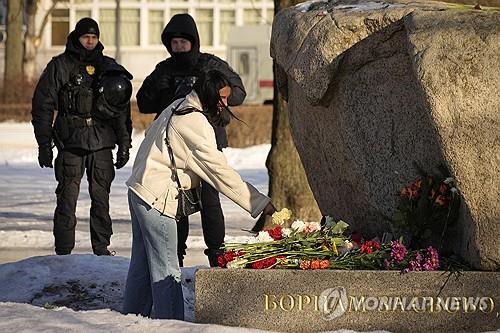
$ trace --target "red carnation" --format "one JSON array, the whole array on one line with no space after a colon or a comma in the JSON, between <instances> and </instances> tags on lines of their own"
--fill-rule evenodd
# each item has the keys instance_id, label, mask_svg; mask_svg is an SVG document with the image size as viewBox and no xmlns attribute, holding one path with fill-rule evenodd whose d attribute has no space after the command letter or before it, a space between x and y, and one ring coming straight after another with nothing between
<instances>
[{"instance_id":1,"label":"red carnation","mask_svg":"<svg viewBox=\"0 0 500 333\"><path fill-rule=\"evenodd\" d=\"M267 230L268 234L275 240L279 240L282 239L282 227L280 226L276 226L276 227L270 230Z\"/></svg>"},{"instance_id":2,"label":"red carnation","mask_svg":"<svg viewBox=\"0 0 500 333\"><path fill-rule=\"evenodd\" d=\"M277 260L275 257L273 257L271 258L263 259L255 262L251 264L251 267L255 269L263 269L268 268L276 264Z\"/></svg>"}]
</instances>

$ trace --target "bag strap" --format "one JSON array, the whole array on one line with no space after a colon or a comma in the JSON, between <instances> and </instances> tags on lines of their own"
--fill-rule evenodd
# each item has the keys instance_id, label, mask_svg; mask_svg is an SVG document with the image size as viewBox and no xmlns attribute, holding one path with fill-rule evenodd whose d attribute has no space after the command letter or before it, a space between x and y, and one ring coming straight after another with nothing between
<instances>
[{"instance_id":1,"label":"bag strap","mask_svg":"<svg viewBox=\"0 0 500 333\"><path fill-rule=\"evenodd\" d=\"M184 101L186 99L184 99L173 108L170 116L167 122L165 135L165 139L164 139L167 146L168 151L172 167L173 167L173 177L177 184L179 190L181 190L182 189L177 172L176 162L175 161L173 153L168 136L168 129L173 115L176 114L187 114L185 113L176 113L176 112L179 107Z\"/></svg>"}]
</instances>

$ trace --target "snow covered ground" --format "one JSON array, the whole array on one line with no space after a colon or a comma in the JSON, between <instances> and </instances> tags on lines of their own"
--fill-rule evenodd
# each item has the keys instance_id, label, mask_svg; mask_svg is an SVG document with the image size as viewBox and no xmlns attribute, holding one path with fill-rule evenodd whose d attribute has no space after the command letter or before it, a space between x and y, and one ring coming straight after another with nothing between
<instances>
[{"instance_id":1,"label":"snow covered ground","mask_svg":"<svg viewBox=\"0 0 500 333\"><path fill-rule=\"evenodd\" d=\"M125 181L130 173L137 149L144 133L135 133L131 158L127 166L117 171L112 187L110 202L114 233L110 248L117 252L117 256L104 258L92 255L88 223L90 202L86 180L82 179L82 186L77 208L77 228L75 254L63 257L53 256L52 218L55 205L55 181L53 169L40 169L37 160L37 147L31 124L26 123L0 123L0 303L0 332L7 332L137 332L199 332L236 332L236 329L174 321L152 320L119 314L123 289L129 262L131 239L131 228L126 193ZM182 274L186 308L186 320L193 321L194 313L194 273L198 267L206 267L207 261L202 252L205 247L202 236L199 214L191 218L188 243L189 251ZM267 193L267 174L264 164L270 145L263 145L242 149L226 149L225 153L231 165L237 169L245 180L250 182L263 192ZM241 241L249 236L240 229L253 227L254 220L249 214L222 196L222 203L226 221L226 241Z\"/></svg>"},{"instance_id":2,"label":"snow covered ground","mask_svg":"<svg viewBox=\"0 0 500 333\"><path fill-rule=\"evenodd\" d=\"M37 148L31 124L26 123L0 123L0 263L7 262L33 256L53 253L52 219L55 206L55 193L56 183L53 169L39 168L37 160ZM135 133L130 161L124 168L117 170L115 179L112 185L110 204L110 213L113 220L114 234L111 239L111 249L115 250L119 255L130 256L131 232L130 218L128 208L125 182L129 175L137 149L144 133ZM267 193L268 177L264 164L270 145L261 145L243 149L225 149L225 153L231 165L240 172L243 178L253 184L263 193ZM84 176L77 208L77 229L75 253L91 253L89 226L90 199L86 180ZM254 221L250 215L221 195L226 222L227 241L236 241L249 235L242 228L252 228ZM205 246L203 241L199 213L191 217L188 244L189 251L185 265L203 265L208 263L202 252Z\"/></svg>"}]
</instances>

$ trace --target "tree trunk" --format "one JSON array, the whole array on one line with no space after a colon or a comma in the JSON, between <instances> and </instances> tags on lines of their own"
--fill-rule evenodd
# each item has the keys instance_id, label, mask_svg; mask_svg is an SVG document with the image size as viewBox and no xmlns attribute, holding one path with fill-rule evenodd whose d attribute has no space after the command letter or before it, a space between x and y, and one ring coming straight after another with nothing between
<instances>
[{"instance_id":1,"label":"tree trunk","mask_svg":"<svg viewBox=\"0 0 500 333\"><path fill-rule=\"evenodd\" d=\"M17 98L17 94L24 80L23 79L23 1L15 0L8 0L7 5L7 23L6 25L7 37L5 49L5 64L3 92L3 98L5 102L14 102Z\"/></svg>"},{"instance_id":2,"label":"tree trunk","mask_svg":"<svg viewBox=\"0 0 500 333\"><path fill-rule=\"evenodd\" d=\"M24 58L23 57L24 65L24 78L29 82L37 81L39 73L37 70L36 61L38 50L41 45L42 34L47 24L50 15L60 0L53 0L50 8L46 11L39 27L36 24L36 18L38 9L40 2L39 0L26 0L27 27L26 28Z\"/></svg>"},{"instance_id":3,"label":"tree trunk","mask_svg":"<svg viewBox=\"0 0 500 333\"><path fill-rule=\"evenodd\" d=\"M271 149L266 162L269 174L269 194L277 209L285 207L289 208L293 213L292 219L297 219L313 221L319 221L321 214L308 183L303 166L297 151L291 135L287 103L282 93L277 85L279 76L284 74L280 68L275 64L274 67L274 99ZM297 4L303 1L289 0L275 0L275 14L281 9Z\"/></svg>"},{"instance_id":4,"label":"tree trunk","mask_svg":"<svg viewBox=\"0 0 500 333\"><path fill-rule=\"evenodd\" d=\"M30 0L26 2L26 9L27 19L25 39L24 62L24 76L27 81L31 81L35 80L36 74L36 60L37 50L40 43L36 33L36 17L38 2L35 0Z\"/></svg>"}]
</instances>

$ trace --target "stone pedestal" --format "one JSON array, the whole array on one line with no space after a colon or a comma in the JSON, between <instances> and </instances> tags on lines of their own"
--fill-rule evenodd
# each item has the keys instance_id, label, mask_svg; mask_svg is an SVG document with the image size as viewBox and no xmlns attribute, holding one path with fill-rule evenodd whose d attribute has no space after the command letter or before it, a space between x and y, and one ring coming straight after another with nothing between
<instances>
[{"instance_id":1,"label":"stone pedestal","mask_svg":"<svg viewBox=\"0 0 500 333\"><path fill-rule=\"evenodd\" d=\"M199 323L207 323L291 332L313 332L329 330L350 329L361 331L382 330L393 332L482 332L500 329L500 293L498 288L500 280L500 272L465 272L457 278L453 276L449 278L447 272L414 272L402 275L395 271L339 271L255 270L201 269L196 274L196 298L195 321Z\"/></svg>"}]
</instances>

